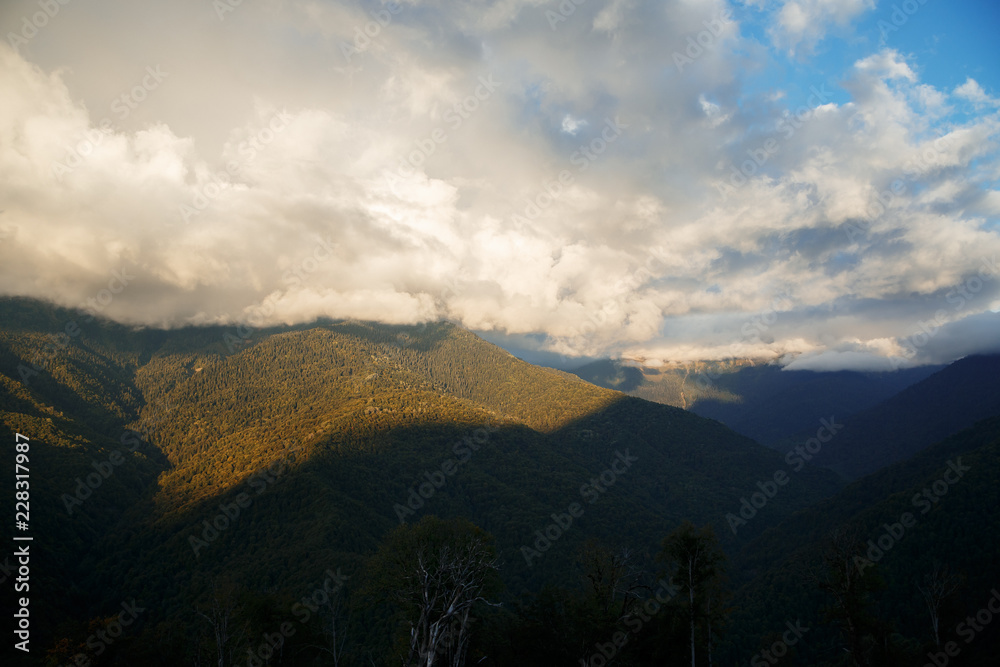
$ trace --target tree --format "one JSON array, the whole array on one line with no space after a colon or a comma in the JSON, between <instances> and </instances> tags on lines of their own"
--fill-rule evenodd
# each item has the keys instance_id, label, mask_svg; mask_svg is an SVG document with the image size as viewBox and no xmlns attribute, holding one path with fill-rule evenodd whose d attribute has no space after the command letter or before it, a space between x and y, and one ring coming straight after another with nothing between
<instances>
[{"instance_id":1,"label":"tree","mask_svg":"<svg viewBox=\"0 0 1000 667\"><path fill-rule=\"evenodd\" d=\"M877 629L877 624L869 609L872 594L883 586L875 570L875 564L859 555L864 552L863 543L854 533L839 529L830 533L823 559L824 573L817 581L819 588L829 594L834 603L826 609L826 616L839 624L846 644L845 649L849 653L853 667L866 667L870 664L871 640Z\"/></svg>"},{"instance_id":2,"label":"tree","mask_svg":"<svg viewBox=\"0 0 1000 667\"><path fill-rule=\"evenodd\" d=\"M723 588L722 584L725 568L725 558L710 524L698 530L690 521L686 521L664 539L658 559L667 565L669 574L685 600L682 604L689 628L689 644L692 667L696 667L696 655L698 628L704 626L709 664L711 663L712 629L714 619L716 627L725 614L722 599Z\"/></svg>"},{"instance_id":3,"label":"tree","mask_svg":"<svg viewBox=\"0 0 1000 667\"><path fill-rule=\"evenodd\" d=\"M234 663L234 657L238 650L238 646L245 635L244 629L239 627L237 619L243 607L239 602L239 593L234 585L227 582L219 582L213 579L211 595L205 608L195 607L195 612L210 624L212 634L210 644L214 650L217 667L225 667Z\"/></svg>"},{"instance_id":4,"label":"tree","mask_svg":"<svg viewBox=\"0 0 1000 667\"><path fill-rule=\"evenodd\" d=\"M640 599L640 591L648 591L650 587L642 582L643 572L637 565L638 557L629 547L620 547L615 552L591 538L584 546L581 552L581 559L585 578L589 583L594 602L600 614L615 623L627 616L632 605Z\"/></svg>"},{"instance_id":5,"label":"tree","mask_svg":"<svg viewBox=\"0 0 1000 667\"><path fill-rule=\"evenodd\" d=\"M703 596L704 612L703 616L706 629L706 646L707 658L709 667L713 666L713 627L717 633L726 620L731 609L725 605L730 595L725 586L725 572L720 570L719 575L706 582Z\"/></svg>"},{"instance_id":6,"label":"tree","mask_svg":"<svg viewBox=\"0 0 1000 667\"><path fill-rule=\"evenodd\" d=\"M339 667L343 657L349 623L348 610L343 589L342 587L337 587L320 606L320 630L327 645L318 647L323 652L328 653L331 657L334 667Z\"/></svg>"},{"instance_id":7,"label":"tree","mask_svg":"<svg viewBox=\"0 0 1000 667\"><path fill-rule=\"evenodd\" d=\"M471 634L472 610L478 604L498 606L487 599L499 590L498 563L492 537L470 522L460 519L445 521L428 514L416 525L402 524L388 535L369 565L371 591L394 603L408 628L407 654L402 663L407 667L432 667L441 661L450 667L463 667Z\"/></svg>"},{"instance_id":8,"label":"tree","mask_svg":"<svg viewBox=\"0 0 1000 667\"><path fill-rule=\"evenodd\" d=\"M932 570L925 576L924 583L916 585L927 606L932 626L935 646L940 647L940 640L939 633L941 608L944 601L957 591L961 583L961 577L949 572L948 567L939 563L935 563Z\"/></svg>"}]
</instances>

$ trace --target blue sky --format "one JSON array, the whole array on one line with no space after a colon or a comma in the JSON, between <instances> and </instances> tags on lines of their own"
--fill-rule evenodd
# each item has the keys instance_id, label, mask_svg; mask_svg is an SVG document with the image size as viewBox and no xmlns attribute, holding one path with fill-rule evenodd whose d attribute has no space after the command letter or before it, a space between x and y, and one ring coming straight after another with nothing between
<instances>
[{"instance_id":1,"label":"blue sky","mask_svg":"<svg viewBox=\"0 0 1000 667\"><path fill-rule=\"evenodd\" d=\"M766 49L771 60L761 71L745 75L755 90L778 89L787 90L789 104L804 103L809 87L820 81L836 81L841 79L854 63L882 47L899 51L924 83L946 90L953 90L971 76L994 98L1000 93L1000 45L996 33L1000 25L1000 4L983 0L954 3L931 0L908 2L877 2L871 10L862 12L846 26L834 28L806 54L793 55L774 43L768 31L773 29L781 3L767 3L767 10L731 2L734 17L740 22L742 33ZM838 90L837 102L847 99L843 92Z\"/></svg>"},{"instance_id":2,"label":"blue sky","mask_svg":"<svg viewBox=\"0 0 1000 667\"><path fill-rule=\"evenodd\" d=\"M4 293L37 297L70 306L90 303L123 270L136 278L100 308L107 317L140 325L302 323L322 316L406 323L451 319L525 356L571 365L575 359L610 356L661 364L734 357L779 360L794 367L878 368L941 362L999 346L1000 78L997 39L1000 9L988 2L837 0L588 0L579 4L549 0L400 0L298 0L69 3L41 19L34 0L13 0L0 6L0 210L0 268Z\"/></svg>"}]
</instances>

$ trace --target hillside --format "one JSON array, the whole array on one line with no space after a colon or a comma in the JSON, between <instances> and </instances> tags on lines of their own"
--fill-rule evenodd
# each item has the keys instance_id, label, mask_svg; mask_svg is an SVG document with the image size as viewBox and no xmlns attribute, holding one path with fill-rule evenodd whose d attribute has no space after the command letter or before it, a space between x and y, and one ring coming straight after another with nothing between
<instances>
[{"instance_id":1,"label":"hillside","mask_svg":"<svg viewBox=\"0 0 1000 667\"><path fill-rule=\"evenodd\" d=\"M654 368L633 366L609 360L592 363L573 371L580 377L599 386L615 389L637 397L687 409L701 416L720 421L736 431L768 446L785 446L784 440L806 430L815 430L820 419L835 416L840 419L872 407L939 370L941 366L927 366L893 372L871 372L839 371L834 372L786 371L776 363L740 361L704 363Z\"/></svg>"},{"instance_id":2,"label":"hillside","mask_svg":"<svg viewBox=\"0 0 1000 667\"><path fill-rule=\"evenodd\" d=\"M974 355L959 360L875 406L843 420L845 427L828 446L824 446L811 463L828 467L849 479L856 479L893 463L905 460L923 448L979 421L1000 414L1000 355ZM784 443L786 448L804 441L814 434L804 431L795 439Z\"/></svg>"},{"instance_id":3,"label":"hillside","mask_svg":"<svg viewBox=\"0 0 1000 667\"><path fill-rule=\"evenodd\" d=\"M742 398L719 387L714 381L717 376L733 374L753 363L748 360L734 360L727 362L712 362L656 367L637 365L616 360L605 359L589 363L572 371L577 376L596 385L621 391L630 395L666 405L688 409L699 401L711 399L726 403L739 402Z\"/></svg>"},{"instance_id":4,"label":"hillside","mask_svg":"<svg viewBox=\"0 0 1000 667\"><path fill-rule=\"evenodd\" d=\"M575 556L588 538L633 548L647 568L660 540L683 520L714 524L724 544L736 545L722 517L757 483L782 465L780 456L708 419L590 385L571 375L530 365L465 331L446 324L404 328L345 321L263 331L210 327L171 331L137 330L24 300L4 300L0 336L4 390L0 437L13 444L15 431L31 437L33 531L48 540L36 565L37 641L68 660L86 638L86 627L133 597L150 610L137 630L115 650L168 665L191 659L192 646L182 638L202 627L196 614L222 582L238 582L253 604L278 609L333 567L355 576L351 588L362 588L364 563L391 527L429 515L468 518L495 537L509 600L553 582L569 585L579 577ZM838 489L838 482L826 471L806 470L804 480L740 537L749 537ZM594 499L572 529L536 562L527 563L521 549L559 513L583 497ZM381 647L388 636L377 622L356 630L357 646ZM37 352L71 322L79 331L43 358ZM628 458L626 469L581 497L581 487ZM99 470L112 471L89 491L77 482ZM421 483L448 479L422 499L412 500ZM450 460L453 478L438 475ZM158 646L155 655L141 653L147 645Z\"/></svg>"},{"instance_id":5,"label":"hillside","mask_svg":"<svg viewBox=\"0 0 1000 667\"><path fill-rule=\"evenodd\" d=\"M835 531L855 542L849 553L860 558L871 558L872 566L861 569L877 576L866 606L876 635L879 627L891 632L899 664L919 664L930 648L931 628L927 608L918 588L940 563L959 578L959 584L942 609L942 641L956 639L956 624L982 607L997 585L996 574L1000 569L1000 521L995 512L982 510L1000 503L1000 418L991 418L927 448L909 460L888 467L862 479L748 542L736 559L748 579L732 601L737 610L733 623L746 634L734 637L735 646L743 645L743 655L752 653L766 628L779 628L787 618L799 618L810 627L823 626L802 647L800 657L809 665L836 653L838 641L835 631L825 623L820 612L832 599L818 589L817 581L827 576L822 563L831 546L830 535ZM991 665L1000 646L1000 632L993 626L968 649L962 640L964 659L954 664ZM905 513L912 515L911 525L899 528Z\"/></svg>"}]
</instances>

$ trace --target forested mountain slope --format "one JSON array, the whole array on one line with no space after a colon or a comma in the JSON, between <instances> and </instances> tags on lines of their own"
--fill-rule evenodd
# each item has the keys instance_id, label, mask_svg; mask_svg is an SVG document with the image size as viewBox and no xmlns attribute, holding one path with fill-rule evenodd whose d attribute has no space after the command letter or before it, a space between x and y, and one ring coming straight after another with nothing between
<instances>
[{"instance_id":1,"label":"forested mountain slope","mask_svg":"<svg viewBox=\"0 0 1000 667\"><path fill-rule=\"evenodd\" d=\"M991 418L927 448L910 459L860 479L837 494L799 513L748 542L736 558L737 569L750 579L734 596L734 625L747 633L732 640L749 651L767 627L780 628L787 619L801 619L805 625L819 629L798 650L804 664L837 664L829 660L845 645L828 617L841 611L831 594L821 590L822 582L831 580L831 555L836 551L847 555L849 567L840 569L841 583L850 575L856 579L850 596L852 620L861 628L863 643L875 656L874 645L893 646L894 663L885 656L869 664L924 664L927 650L936 650L927 605L919 587L929 588L936 568L952 576L954 585L940 603L940 642L958 640L964 657L948 664L994 665L1000 631L991 626L968 648L964 637L957 637L956 627L969 615L974 616L992 596L1000 569L1000 519L994 509L1000 502L1000 418Z\"/></svg>"},{"instance_id":2,"label":"forested mountain slope","mask_svg":"<svg viewBox=\"0 0 1000 667\"><path fill-rule=\"evenodd\" d=\"M768 446L783 447L787 439L809 429L815 430L820 419L834 416L840 420L876 405L915 383L940 370L943 366L929 366L881 372L784 370L777 362L738 360L665 366L657 368L631 365L619 361L603 360L590 363L573 371L580 377L599 386L616 389L630 395L687 409L701 416L720 421L736 431Z\"/></svg>"},{"instance_id":3,"label":"forested mountain slope","mask_svg":"<svg viewBox=\"0 0 1000 667\"><path fill-rule=\"evenodd\" d=\"M845 427L829 445L824 447L810 463L829 467L849 479L856 479L893 463L905 460L925 447L970 426L980 420L1000 415L1000 355L973 355L961 359L877 405L845 419ZM795 439L784 442L785 448L803 442L814 434L804 431Z\"/></svg>"},{"instance_id":4,"label":"forested mountain slope","mask_svg":"<svg viewBox=\"0 0 1000 667\"><path fill-rule=\"evenodd\" d=\"M163 647L143 658L169 665L190 660L204 648L205 636L192 645L183 638L206 629L198 615L221 584L236 582L255 605L277 610L332 568L355 576L351 588L363 589L364 565L388 530L428 514L469 519L495 537L508 597L578 580L578 550L588 538L630 547L650 569L661 539L686 518L698 524L714 523L724 544L734 544L723 515L783 464L780 456L708 419L590 385L569 374L533 366L451 324L399 327L340 321L268 330L209 327L171 331L136 330L24 299L1 302L0 358L4 393L0 417L5 448L13 446L15 431L31 438L33 530L46 539L37 543L37 640L60 660L71 658L86 642L88 621L113 613L123 600L137 599L148 611L117 650L135 660L145 646ZM748 537L837 490L838 482L824 470L805 470L802 483L745 533ZM575 503L584 510L557 540L533 556L525 556L537 535ZM376 617L355 630L355 650L381 650L393 633Z\"/></svg>"}]
</instances>

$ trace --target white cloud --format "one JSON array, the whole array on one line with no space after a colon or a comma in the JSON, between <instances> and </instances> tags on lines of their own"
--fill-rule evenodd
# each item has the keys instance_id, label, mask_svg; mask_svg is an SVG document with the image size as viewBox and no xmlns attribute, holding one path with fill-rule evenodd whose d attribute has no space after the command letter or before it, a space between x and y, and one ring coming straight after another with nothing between
<instances>
[{"instance_id":1,"label":"white cloud","mask_svg":"<svg viewBox=\"0 0 1000 667\"><path fill-rule=\"evenodd\" d=\"M714 128L722 124L730 118L730 114L724 114L719 105L706 99L702 94L698 100L700 106L706 118L708 126Z\"/></svg>"},{"instance_id":2,"label":"white cloud","mask_svg":"<svg viewBox=\"0 0 1000 667\"><path fill-rule=\"evenodd\" d=\"M223 22L192 31L207 14L185 5L138 4L109 25L83 11L74 25L53 22L32 44L31 61L0 45L0 273L5 292L77 305L98 294L123 267L136 277L102 312L127 322L173 325L261 318L267 322L304 322L321 315L411 322L446 317L476 328L538 341L539 347L567 354L616 355L673 360L726 356L814 355L843 364L895 353L894 341L935 310L984 253L998 252L995 158L1000 120L990 115L953 118L940 91L922 81L899 53L887 49L858 60L839 90L806 109L772 92L741 91L739 77L754 46L734 20L721 21L722 35L679 77L666 63L727 6L712 0L698 3L625 2L613 6L584 2L552 32L538 2L488 2L486 14L445 2L406 4L348 61L340 47L372 18L350 3L242 5ZM134 85L148 63L159 62L170 77L126 118L99 132L110 101ZM848 22L865 3L799 3L801 11ZM743 331L784 290L791 294L774 322L753 337ZM109 63L76 33L110 44L125 29L139 31ZM984 292L962 317L987 310L998 296ZM154 6L160 28L140 32ZM189 39L181 49L172 40L185 25ZM805 30L798 44L818 37Z\"/></svg>"},{"instance_id":3,"label":"white cloud","mask_svg":"<svg viewBox=\"0 0 1000 667\"><path fill-rule=\"evenodd\" d=\"M632 0L611 0L598 14L593 21L593 27L595 31L612 32L619 28L626 14L627 10L631 8Z\"/></svg>"},{"instance_id":4,"label":"white cloud","mask_svg":"<svg viewBox=\"0 0 1000 667\"><path fill-rule=\"evenodd\" d=\"M580 129L581 129L588 124L585 120L575 118L568 114L566 114L563 118L561 126L563 132L570 135L574 135L578 133Z\"/></svg>"},{"instance_id":5,"label":"white cloud","mask_svg":"<svg viewBox=\"0 0 1000 667\"><path fill-rule=\"evenodd\" d=\"M855 68L862 72L869 73L878 78L888 80L903 79L911 83L917 79L916 75L895 49L884 49L855 63ZM924 96L933 95L933 88L926 86L921 86L919 89Z\"/></svg>"},{"instance_id":6,"label":"white cloud","mask_svg":"<svg viewBox=\"0 0 1000 667\"><path fill-rule=\"evenodd\" d=\"M832 24L841 28L848 26L855 18L875 8L875 0L787 0L777 12L776 21L771 33L776 44L794 54L798 52L810 53L826 35L828 27Z\"/></svg>"},{"instance_id":7,"label":"white cloud","mask_svg":"<svg viewBox=\"0 0 1000 667\"><path fill-rule=\"evenodd\" d=\"M974 79L967 77L966 81L962 84L954 89L953 94L957 97L967 100L978 106L1000 106L1000 100L990 97Z\"/></svg>"},{"instance_id":8,"label":"white cloud","mask_svg":"<svg viewBox=\"0 0 1000 667\"><path fill-rule=\"evenodd\" d=\"M931 86L925 84L916 86L916 98L927 113L931 116L935 118L950 112L951 108L947 106L947 95Z\"/></svg>"}]
</instances>

